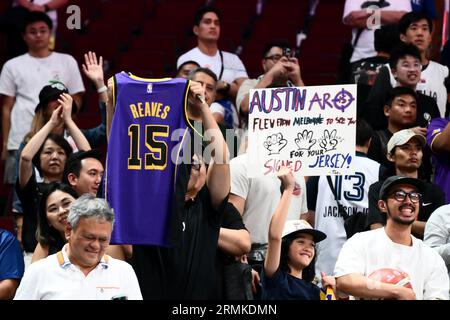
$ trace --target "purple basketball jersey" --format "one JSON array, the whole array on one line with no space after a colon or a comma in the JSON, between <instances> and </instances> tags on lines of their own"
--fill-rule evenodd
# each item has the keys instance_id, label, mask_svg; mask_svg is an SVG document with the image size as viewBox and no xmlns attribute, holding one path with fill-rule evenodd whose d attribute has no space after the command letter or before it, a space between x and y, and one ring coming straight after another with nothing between
<instances>
[{"instance_id":1,"label":"purple basketball jersey","mask_svg":"<svg viewBox=\"0 0 450 320\"><path fill-rule=\"evenodd\" d=\"M172 161L172 154L180 154L182 137L186 134L188 124L186 111L189 82L182 78L168 79L144 79L122 72L114 76L113 102L116 106L109 139L104 184L105 197L114 210L116 219L111 239L112 243L127 244L167 245L167 232L172 200L174 196L174 182L176 175L176 161ZM178 129L175 140L171 139L173 132Z\"/></svg>"}]
</instances>

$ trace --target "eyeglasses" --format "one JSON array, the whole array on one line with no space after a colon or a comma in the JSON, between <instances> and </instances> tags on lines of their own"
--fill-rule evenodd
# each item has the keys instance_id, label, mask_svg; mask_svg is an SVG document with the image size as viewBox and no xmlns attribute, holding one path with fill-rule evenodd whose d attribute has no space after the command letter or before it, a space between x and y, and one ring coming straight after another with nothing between
<instances>
[{"instance_id":1,"label":"eyeglasses","mask_svg":"<svg viewBox=\"0 0 450 320\"><path fill-rule=\"evenodd\" d=\"M399 190L391 194L397 201L402 202L406 199L406 196L408 196L412 203L416 203L419 202L422 196L420 193L416 192L409 192L409 193L402 190Z\"/></svg>"},{"instance_id":2,"label":"eyeglasses","mask_svg":"<svg viewBox=\"0 0 450 320\"><path fill-rule=\"evenodd\" d=\"M282 56L283 55L277 54L273 54L275 55L267 56L265 58L266 60L269 59L273 61L274 62L276 62L280 60Z\"/></svg>"}]
</instances>

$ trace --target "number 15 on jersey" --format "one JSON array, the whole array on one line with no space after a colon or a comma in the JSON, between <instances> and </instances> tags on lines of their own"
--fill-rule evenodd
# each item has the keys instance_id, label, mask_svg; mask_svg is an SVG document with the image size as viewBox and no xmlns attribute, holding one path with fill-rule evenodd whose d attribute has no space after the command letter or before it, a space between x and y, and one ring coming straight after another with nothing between
<instances>
[{"instance_id":1,"label":"number 15 on jersey","mask_svg":"<svg viewBox=\"0 0 450 320\"><path fill-rule=\"evenodd\" d=\"M130 152L128 160L128 170L142 170L143 168L146 170L163 170L166 168L168 159L168 147L163 138L169 138L169 126L163 125L148 124L141 130L141 125L137 124L133 124L128 127L128 134L130 138ZM140 149L142 137L144 138L145 144L145 149L142 154ZM144 161L144 166L142 166L142 158Z\"/></svg>"}]
</instances>

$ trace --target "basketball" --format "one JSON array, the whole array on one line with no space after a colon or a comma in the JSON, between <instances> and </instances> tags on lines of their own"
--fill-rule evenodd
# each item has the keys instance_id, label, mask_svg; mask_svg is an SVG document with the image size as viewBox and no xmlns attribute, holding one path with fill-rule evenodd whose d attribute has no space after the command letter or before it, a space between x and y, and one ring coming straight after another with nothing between
<instances>
[{"instance_id":1,"label":"basketball","mask_svg":"<svg viewBox=\"0 0 450 320\"><path fill-rule=\"evenodd\" d=\"M412 286L410 282L410 278L408 274L402 271L397 270L395 269L387 268L383 268L372 272L369 276L369 278L378 281L385 283L388 283L400 286L402 286L413 289L412 288Z\"/></svg>"}]
</instances>

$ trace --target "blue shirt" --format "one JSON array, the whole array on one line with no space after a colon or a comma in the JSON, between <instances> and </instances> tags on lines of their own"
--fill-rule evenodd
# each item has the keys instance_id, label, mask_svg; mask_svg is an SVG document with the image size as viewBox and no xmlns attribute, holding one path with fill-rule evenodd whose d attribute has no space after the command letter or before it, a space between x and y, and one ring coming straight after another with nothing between
<instances>
[{"instance_id":1,"label":"blue shirt","mask_svg":"<svg viewBox=\"0 0 450 320\"><path fill-rule=\"evenodd\" d=\"M262 293L262 300L320 300L320 288L314 284L295 277L279 269L270 278L266 276L264 270L261 275Z\"/></svg>"},{"instance_id":2,"label":"blue shirt","mask_svg":"<svg viewBox=\"0 0 450 320\"><path fill-rule=\"evenodd\" d=\"M0 281L7 279L16 279L20 280L24 273L24 263L22 251L19 243L17 239L9 232L0 228Z\"/></svg>"},{"instance_id":3,"label":"blue shirt","mask_svg":"<svg viewBox=\"0 0 450 320\"><path fill-rule=\"evenodd\" d=\"M428 15L433 20L437 18L437 14L435 5L433 0L411 0L412 11L417 12L422 12Z\"/></svg>"}]
</instances>

